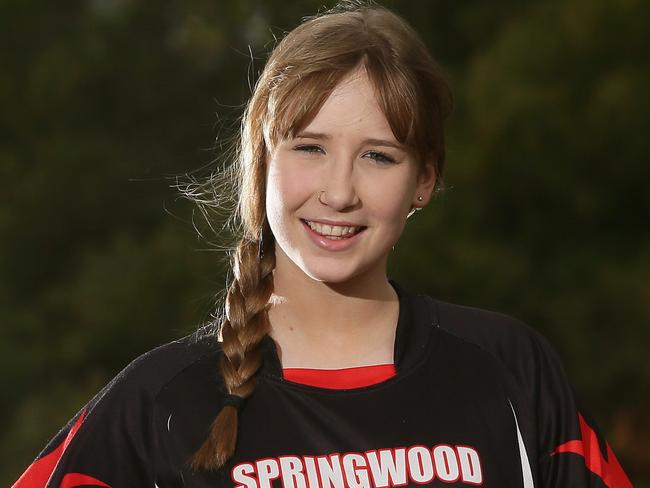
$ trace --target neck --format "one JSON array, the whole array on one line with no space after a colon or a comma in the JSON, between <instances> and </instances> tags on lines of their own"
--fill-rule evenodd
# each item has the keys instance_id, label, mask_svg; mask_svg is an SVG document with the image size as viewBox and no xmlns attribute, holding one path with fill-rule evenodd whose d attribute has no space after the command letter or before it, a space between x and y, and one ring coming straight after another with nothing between
<instances>
[{"instance_id":1,"label":"neck","mask_svg":"<svg viewBox=\"0 0 650 488\"><path fill-rule=\"evenodd\" d=\"M398 299L384 272L364 273L344 282L332 283L314 280L299 269L280 251L277 256L273 280L274 284L273 305L269 311L269 319L271 323L271 336L277 344L283 367L341 368L374 364L392 363L395 332L399 311ZM287 266L286 259L292 266Z\"/></svg>"}]
</instances>

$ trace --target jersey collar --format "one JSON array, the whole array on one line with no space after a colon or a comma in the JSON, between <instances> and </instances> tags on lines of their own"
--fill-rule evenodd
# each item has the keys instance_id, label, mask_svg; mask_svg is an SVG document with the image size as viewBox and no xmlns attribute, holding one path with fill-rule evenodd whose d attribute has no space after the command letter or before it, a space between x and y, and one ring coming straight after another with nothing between
<instances>
[{"instance_id":1,"label":"jersey collar","mask_svg":"<svg viewBox=\"0 0 650 488\"><path fill-rule=\"evenodd\" d=\"M424 295L415 295L410 292L390 278L389 282L393 287L398 295L399 303L399 311L394 348L395 367L398 376L417 364L425 353L428 346L432 330L437 324L437 312L434 301ZM262 341L263 361L261 371L265 376L269 376L279 380L283 379L281 362L277 353L277 347L275 341L267 334Z\"/></svg>"}]
</instances>

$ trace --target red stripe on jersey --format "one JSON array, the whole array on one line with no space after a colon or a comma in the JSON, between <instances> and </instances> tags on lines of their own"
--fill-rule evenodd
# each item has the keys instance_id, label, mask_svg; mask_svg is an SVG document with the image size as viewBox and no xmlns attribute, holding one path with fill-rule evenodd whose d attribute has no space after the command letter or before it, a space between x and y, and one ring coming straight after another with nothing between
<instances>
[{"instance_id":1,"label":"red stripe on jersey","mask_svg":"<svg viewBox=\"0 0 650 488\"><path fill-rule=\"evenodd\" d=\"M357 388L371 385L382 382L396 375L396 370L394 364L375 365L337 369L288 368L283 368L283 375L286 380L307 385L325 388L338 389L344 389Z\"/></svg>"},{"instance_id":2,"label":"red stripe on jersey","mask_svg":"<svg viewBox=\"0 0 650 488\"><path fill-rule=\"evenodd\" d=\"M85 418L86 412L82 411L77 420L69 430L64 441L51 452L33 462L11 488L45 488L59 461L81 426ZM73 474L65 476L59 488L71 488L77 486L92 485L110 488L110 486L93 478L83 475ZM78 482L81 479L82 483Z\"/></svg>"},{"instance_id":3,"label":"red stripe on jersey","mask_svg":"<svg viewBox=\"0 0 650 488\"><path fill-rule=\"evenodd\" d=\"M48 454L37 460L32 463L17 481L12 488L41 488L45 487L60 458L82 424L85 417L85 412L84 410L71 428L63 442L56 448Z\"/></svg>"},{"instance_id":4,"label":"red stripe on jersey","mask_svg":"<svg viewBox=\"0 0 650 488\"><path fill-rule=\"evenodd\" d=\"M108 485L90 476L78 473L69 473L64 476L59 488L74 488L84 486L95 486L107 488L112 488Z\"/></svg>"},{"instance_id":5,"label":"red stripe on jersey","mask_svg":"<svg viewBox=\"0 0 650 488\"><path fill-rule=\"evenodd\" d=\"M607 459L603 456L597 435L591 427L587 424L582 416L578 413L582 440L573 440L565 443L559 446L553 451L552 455L560 453L572 453L577 454L583 457L586 467L592 472L601 478L604 484L609 488L632 488L632 484L619 463L610 446L606 442Z\"/></svg>"}]
</instances>

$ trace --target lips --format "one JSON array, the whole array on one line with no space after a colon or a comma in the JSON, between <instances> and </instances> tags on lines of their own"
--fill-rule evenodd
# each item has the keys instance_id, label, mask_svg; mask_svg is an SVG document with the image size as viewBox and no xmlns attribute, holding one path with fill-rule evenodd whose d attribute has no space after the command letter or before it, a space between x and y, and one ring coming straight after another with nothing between
<instances>
[{"instance_id":1,"label":"lips","mask_svg":"<svg viewBox=\"0 0 650 488\"><path fill-rule=\"evenodd\" d=\"M309 226L305 220L300 219L303 227L311 240L317 247L329 251L343 251L352 247L364 236L367 227L363 227L357 232L346 237L332 237L320 234L316 232Z\"/></svg>"},{"instance_id":2,"label":"lips","mask_svg":"<svg viewBox=\"0 0 650 488\"><path fill-rule=\"evenodd\" d=\"M337 240L341 238L348 238L364 229L364 226L347 224L332 224L314 220L312 222L301 218L301 221L310 227L315 232L320 235Z\"/></svg>"}]
</instances>

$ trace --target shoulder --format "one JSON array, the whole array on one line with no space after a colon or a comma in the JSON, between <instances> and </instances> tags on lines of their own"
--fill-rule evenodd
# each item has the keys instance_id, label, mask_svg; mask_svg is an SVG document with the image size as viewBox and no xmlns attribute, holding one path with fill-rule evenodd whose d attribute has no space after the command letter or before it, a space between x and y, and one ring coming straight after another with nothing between
<instances>
[{"instance_id":1,"label":"shoulder","mask_svg":"<svg viewBox=\"0 0 650 488\"><path fill-rule=\"evenodd\" d=\"M548 398L562 398L565 404L574 403L574 393L559 356L553 347L544 336L522 321L510 315L485 309L433 300L438 315L437 320L439 328L464 341L473 344L496 359L512 379L518 391L522 392L525 402L536 411L539 418L550 417L557 408Z\"/></svg>"},{"instance_id":2,"label":"shoulder","mask_svg":"<svg viewBox=\"0 0 650 488\"><path fill-rule=\"evenodd\" d=\"M537 361L558 361L556 352L545 337L527 324L517 318L507 314L470 306L454 304L438 300L434 300L437 310L439 327L451 334L467 342L474 344L490 353L509 366L514 366L520 362L520 366Z\"/></svg>"},{"instance_id":3,"label":"shoulder","mask_svg":"<svg viewBox=\"0 0 650 488\"><path fill-rule=\"evenodd\" d=\"M102 486L154 486L154 460L159 447L154 430L157 399L163 391L167 391L168 385L187 373L188 369L195 373L197 368L210 371L212 379L217 376L212 368L220 352L219 344L214 336L202 336L197 333L155 348L137 357L118 374L77 413L51 440L15 486L34 486L34 477L51 480L44 486L63 486L70 476L82 476L87 480L92 479Z\"/></svg>"},{"instance_id":4,"label":"shoulder","mask_svg":"<svg viewBox=\"0 0 650 488\"><path fill-rule=\"evenodd\" d=\"M137 357L130 363L113 379L112 383L121 383L130 388L144 390L154 395L186 370L200 364L216 362L221 350L221 344L214 335L201 334L197 332L171 342L159 346Z\"/></svg>"},{"instance_id":5,"label":"shoulder","mask_svg":"<svg viewBox=\"0 0 650 488\"><path fill-rule=\"evenodd\" d=\"M90 410L98 403L113 403L113 399L121 403L146 402L152 402L159 393L169 384L189 369L198 368L209 368L213 371L221 351L221 345L217 340L216 336L203 334L197 332L171 342L159 346L137 357L132 361L121 371L93 398L88 406Z\"/></svg>"},{"instance_id":6,"label":"shoulder","mask_svg":"<svg viewBox=\"0 0 650 488\"><path fill-rule=\"evenodd\" d=\"M520 320L510 315L476 307L446 302L432 297L423 293L413 293L392 280L391 281L401 295L412 297L413 308L415 316L417 322L432 323L438 328L447 332L466 342L471 343L493 353L498 352L516 345L547 348L548 342L538 333Z\"/></svg>"},{"instance_id":7,"label":"shoulder","mask_svg":"<svg viewBox=\"0 0 650 488\"><path fill-rule=\"evenodd\" d=\"M555 480L558 486L604 486L601 474L589 466L590 459L585 454L589 445L598 452L599 448L607 450L610 479L617 478L617 486L632 486L604 438L592 421L587 424L575 393L556 351L546 338L527 324L516 318L506 314L474 307L448 303L426 297L434 304L439 328L462 340L473 344L498 360L514 379L516 390L524 394L518 407L516 403L513 407L527 453L533 453L532 459L539 461L536 468L541 481Z\"/></svg>"}]
</instances>

